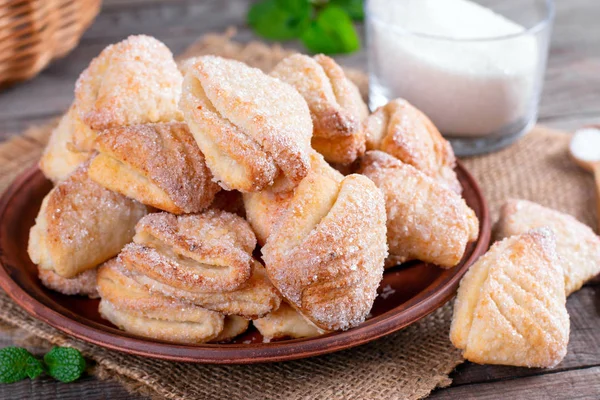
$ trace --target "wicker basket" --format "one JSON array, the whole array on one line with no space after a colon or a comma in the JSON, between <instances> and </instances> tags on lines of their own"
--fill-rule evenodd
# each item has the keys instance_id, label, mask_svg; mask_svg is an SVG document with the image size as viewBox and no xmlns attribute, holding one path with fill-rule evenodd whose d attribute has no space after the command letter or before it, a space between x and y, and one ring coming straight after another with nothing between
<instances>
[{"instance_id":1,"label":"wicker basket","mask_svg":"<svg viewBox=\"0 0 600 400\"><path fill-rule=\"evenodd\" d=\"M99 11L101 0L0 0L0 86L28 79L34 76L38 73L54 59L65 55L76 46L84 31L90 24Z\"/></svg>"}]
</instances>

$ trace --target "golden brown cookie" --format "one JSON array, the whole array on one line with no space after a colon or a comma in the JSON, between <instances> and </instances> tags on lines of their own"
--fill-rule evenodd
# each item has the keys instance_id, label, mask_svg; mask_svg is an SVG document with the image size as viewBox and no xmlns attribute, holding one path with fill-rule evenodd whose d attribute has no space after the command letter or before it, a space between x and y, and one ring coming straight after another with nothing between
<instances>
[{"instance_id":1,"label":"golden brown cookie","mask_svg":"<svg viewBox=\"0 0 600 400\"><path fill-rule=\"evenodd\" d=\"M359 172L371 179L384 194L387 214L387 234L389 249L389 257L385 265L390 266L415 259L435 264L443 268L449 268L458 264L464 255L468 243L477 239L479 231L479 222L475 214L458 194L411 166L381 151L369 151L361 161Z\"/></svg>"},{"instance_id":2,"label":"golden brown cookie","mask_svg":"<svg viewBox=\"0 0 600 400\"><path fill-rule=\"evenodd\" d=\"M218 338L224 329L224 315L156 294L152 294L145 288L124 274L118 260L111 260L99 268L98 275L98 289L101 299L99 310L102 316L125 331L138 335L176 343L203 343Z\"/></svg>"},{"instance_id":3,"label":"golden brown cookie","mask_svg":"<svg viewBox=\"0 0 600 400\"><path fill-rule=\"evenodd\" d=\"M431 177L441 182L449 188L458 193L462 193L462 188L454 171L456 160L451 146L442 136L433 123L419 110L403 99L396 99L379 108L366 119L366 144L367 150L381 150L416 168Z\"/></svg>"},{"instance_id":4,"label":"golden brown cookie","mask_svg":"<svg viewBox=\"0 0 600 400\"><path fill-rule=\"evenodd\" d=\"M56 185L43 200L35 225L31 228L28 249L32 261L42 269L51 270L65 278L72 278L81 273L92 268L117 255L123 246L132 240L135 225L147 212L146 206L117 193L112 192L97 184L88 177L88 163L84 163L65 180Z\"/></svg>"},{"instance_id":5,"label":"golden brown cookie","mask_svg":"<svg viewBox=\"0 0 600 400\"><path fill-rule=\"evenodd\" d=\"M213 177L205 162L204 157L195 142L185 123L165 123L137 125L107 129L96 139L95 148L99 154L92 160L89 170L90 178L105 187L139 201L144 204L176 214L192 213L201 211L210 205L220 188L212 181Z\"/></svg>"},{"instance_id":6,"label":"golden brown cookie","mask_svg":"<svg viewBox=\"0 0 600 400\"><path fill-rule=\"evenodd\" d=\"M312 153L311 172L296 189L288 210L277 222L262 251L269 277L284 297L305 316L321 329L330 330L345 330L363 322L370 310L376 295L376 290L382 278L384 260L387 255L385 203L381 192L366 176L352 175L339 179L340 174L329 167L318 153ZM328 174L321 171L328 168L333 172Z\"/></svg>"},{"instance_id":7,"label":"golden brown cookie","mask_svg":"<svg viewBox=\"0 0 600 400\"><path fill-rule=\"evenodd\" d=\"M555 238L551 230L543 228L508 238L494 244L489 251L476 262L462 279L455 304L450 336L454 345L462 350L465 358L475 363L536 367L555 367L566 354L570 328L565 296L563 272L560 260L556 252Z\"/></svg>"},{"instance_id":8,"label":"golden brown cookie","mask_svg":"<svg viewBox=\"0 0 600 400\"><path fill-rule=\"evenodd\" d=\"M291 199L292 199L294 191L277 192L267 189L260 192L250 193L243 193L243 200L247 220L256 234L257 239L259 246L264 246L274 226L281 216L287 211Z\"/></svg>"},{"instance_id":9,"label":"golden brown cookie","mask_svg":"<svg viewBox=\"0 0 600 400\"><path fill-rule=\"evenodd\" d=\"M97 269L95 268L87 270L71 278L64 278L52 270L38 268L38 276L43 285L48 288L63 294L70 295L80 295L95 298L99 297L97 290Z\"/></svg>"},{"instance_id":10,"label":"golden brown cookie","mask_svg":"<svg viewBox=\"0 0 600 400\"><path fill-rule=\"evenodd\" d=\"M99 132L105 129L122 126L178 120L182 118L177 106L181 93L182 76L178 69L171 52L163 43L152 37L137 34L107 47L98 55L82 73L76 83L74 104L77 114L73 145L75 149L82 151L90 151Z\"/></svg>"},{"instance_id":11,"label":"golden brown cookie","mask_svg":"<svg viewBox=\"0 0 600 400\"><path fill-rule=\"evenodd\" d=\"M126 269L129 276L152 292L187 302L228 315L235 315L250 319L260 318L278 308L281 301L281 297L267 276L265 269L260 263L254 260L251 276L240 288L232 291L222 291L210 292L198 290L185 290L174 286L170 286L162 281L156 280L139 272L141 268L135 258L135 254L130 253L128 245L119 257Z\"/></svg>"},{"instance_id":12,"label":"golden brown cookie","mask_svg":"<svg viewBox=\"0 0 600 400\"><path fill-rule=\"evenodd\" d=\"M195 139L206 158L207 164L222 187L247 192L259 191L273 185L282 190L289 190L298 184L308 173L309 165L310 140L312 133L312 125L308 108L304 100L295 89L288 85L240 62L212 56L204 56L196 59L188 65L185 75L180 107Z\"/></svg>"},{"instance_id":13,"label":"golden brown cookie","mask_svg":"<svg viewBox=\"0 0 600 400\"><path fill-rule=\"evenodd\" d=\"M67 178L75 169L89 158L90 154L86 152L75 152L70 150L70 144L73 139L73 117L75 110L72 105L68 112L62 116L58 125L52 132L47 145L39 162L39 166L44 175L55 183L57 183Z\"/></svg>"},{"instance_id":14,"label":"golden brown cookie","mask_svg":"<svg viewBox=\"0 0 600 400\"><path fill-rule=\"evenodd\" d=\"M203 213L178 216L165 213L149 214L138 223L133 243L126 246L120 254L119 259L132 278L156 292L193 303L203 307L230 315L239 315L248 318L265 315L279 306L280 298L277 292L266 276L264 269L251 255L256 245L256 239L248 223L237 215L214 209L210 209Z\"/></svg>"},{"instance_id":15,"label":"golden brown cookie","mask_svg":"<svg viewBox=\"0 0 600 400\"><path fill-rule=\"evenodd\" d=\"M134 260L138 272L171 286L190 291L199 290L207 292L236 290L250 278L253 260L252 253L256 245L256 239L248 223L236 215L217 210L209 210L204 213L179 216L166 213L158 213L150 214L140 220L136 227L136 233L133 239L134 244L129 244L120 257Z\"/></svg>"},{"instance_id":16,"label":"golden brown cookie","mask_svg":"<svg viewBox=\"0 0 600 400\"><path fill-rule=\"evenodd\" d=\"M286 213L290 206L295 190L283 192L278 192L270 189L266 189L260 192L243 194L244 205L247 219L255 233L260 247L264 245L279 219ZM325 185L337 185L342 181L343 177L339 172L329 166L323 159L323 157L313 152L311 156L311 168L310 179L318 184Z\"/></svg>"},{"instance_id":17,"label":"golden brown cookie","mask_svg":"<svg viewBox=\"0 0 600 400\"><path fill-rule=\"evenodd\" d=\"M288 338L301 338L318 336L326 332L317 327L286 302L284 300L278 309L268 314L262 318L254 320L253 324L258 330L264 338L264 342L269 342L273 340Z\"/></svg>"},{"instance_id":18,"label":"golden brown cookie","mask_svg":"<svg viewBox=\"0 0 600 400\"><path fill-rule=\"evenodd\" d=\"M332 59L322 54L311 57L299 54L294 54L284 59L271 71L270 75L294 86L306 101L310 110L313 123L313 134L312 145L328 162L344 164L349 164L365 152L365 137L364 128L362 124L368 115L368 109L355 85L346 77L342 68Z\"/></svg>"},{"instance_id":19,"label":"golden brown cookie","mask_svg":"<svg viewBox=\"0 0 600 400\"><path fill-rule=\"evenodd\" d=\"M496 237L499 239L524 233L534 228L549 227L554 233L557 240L557 252L561 260L565 276L565 288L567 296L580 289L585 282L600 273L600 238L590 228L571 216L526 200L510 199L501 208L499 220L495 228Z\"/></svg>"}]
</instances>

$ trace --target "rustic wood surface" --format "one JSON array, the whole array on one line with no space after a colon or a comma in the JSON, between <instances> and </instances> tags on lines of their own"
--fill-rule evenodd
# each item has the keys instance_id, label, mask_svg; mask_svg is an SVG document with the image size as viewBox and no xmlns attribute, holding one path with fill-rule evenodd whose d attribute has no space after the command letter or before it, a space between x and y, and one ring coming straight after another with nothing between
<instances>
[{"instance_id":1,"label":"rustic wood surface","mask_svg":"<svg viewBox=\"0 0 600 400\"><path fill-rule=\"evenodd\" d=\"M163 40L175 53L179 52L201 35L207 32L224 30L229 25L239 26L239 37L245 41L255 37L243 26L248 0L208 1L157 0L105 0L102 12L76 49L69 55L53 64L34 80L8 89L0 94L0 141L18 133L31 124L43 122L63 112L71 102L73 86L77 76L90 60L106 45L120 40L129 34L146 33ZM596 282L569 297L568 304L572 324L568 356L555 370L547 370L475 365L470 363L463 364L452 374L453 384L448 388L435 391L430 399L494 399L499 398L526 399L600 399L600 285ZM545 85L540 108L539 122L552 127L570 131L587 124L600 123L600 0L556 0L557 12ZM140 399L144 397L128 394L118 383L87 377L74 384L62 384L46 378L33 381L26 380L12 385L0 385L0 399ZM366 57L363 51L340 59L343 64L361 68L366 67ZM12 343L10 332L0 332L0 347Z\"/></svg>"}]
</instances>

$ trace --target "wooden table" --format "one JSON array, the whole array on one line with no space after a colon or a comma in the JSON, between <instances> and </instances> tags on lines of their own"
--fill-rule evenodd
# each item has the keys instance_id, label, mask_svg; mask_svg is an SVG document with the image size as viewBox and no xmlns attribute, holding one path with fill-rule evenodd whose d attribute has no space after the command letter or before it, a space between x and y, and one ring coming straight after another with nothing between
<instances>
[{"instance_id":1,"label":"wooden table","mask_svg":"<svg viewBox=\"0 0 600 400\"><path fill-rule=\"evenodd\" d=\"M202 34L213 31L221 31L231 25L243 25L248 2L244 0L223 1L139 0L106 0L103 9L93 25L85 35L78 48L65 58L56 62L33 80L0 93L0 141L18 133L31 124L45 121L62 113L71 102L74 83L78 75L95 55L108 44L121 40L127 35L143 33L155 36L166 43L177 54ZM568 355L557 369L547 370L486 366L464 363L452 374L453 382L450 388L434 391L432 399L478 398L545 399L600 398L600 285L593 283L570 297L567 304L571 317L571 334ZM557 13L543 95L540 108L539 122L558 129L572 130L587 124L600 122L600 0L556 0ZM143 398L129 394L116 383L87 377L74 384L61 384L49 379L27 380L11 385L0 385L0 399L109 399L118 400ZM365 69L366 57L364 51L340 59L341 63ZM245 27L239 27L240 37L246 41L254 37ZM0 333L0 346L9 344L11 340L9 333Z\"/></svg>"}]
</instances>

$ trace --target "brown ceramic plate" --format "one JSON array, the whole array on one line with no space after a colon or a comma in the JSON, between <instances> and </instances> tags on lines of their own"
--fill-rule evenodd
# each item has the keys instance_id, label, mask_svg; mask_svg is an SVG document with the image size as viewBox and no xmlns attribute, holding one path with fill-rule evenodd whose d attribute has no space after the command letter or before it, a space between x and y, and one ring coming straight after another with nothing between
<instances>
[{"instance_id":1,"label":"brown ceramic plate","mask_svg":"<svg viewBox=\"0 0 600 400\"><path fill-rule=\"evenodd\" d=\"M21 306L31 315L72 336L104 347L133 354L176 361L210 363L252 363L298 359L332 352L363 344L401 329L421 319L446 303L455 293L461 277L475 260L487 250L490 237L490 225L487 207L479 187L471 175L459 163L457 172L464 190L463 195L469 205L476 213L480 221L480 236L477 242L469 245L464 258L459 266L446 270L422 263L415 262L396 267L385 272L370 318L358 327L344 332L333 333L310 339L285 340L263 344L261 335L253 328L229 344L177 345L148 339L125 333L101 318L97 310L99 301L77 296L65 296L45 288L38 279L36 266L32 263L27 253L28 234L40 207L43 198L51 188L51 184L36 167L19 176L7 190L0 201L0 286Z\"/></svg>"}]
</instances>

